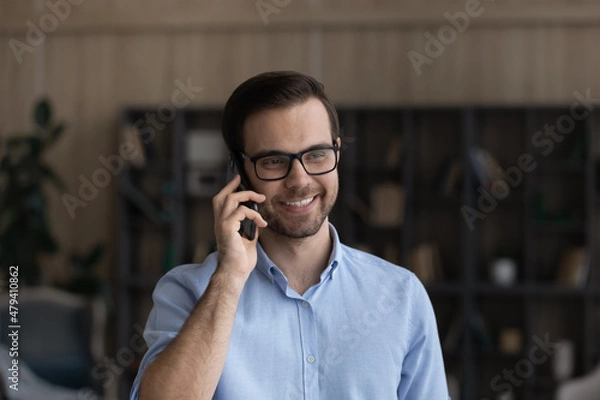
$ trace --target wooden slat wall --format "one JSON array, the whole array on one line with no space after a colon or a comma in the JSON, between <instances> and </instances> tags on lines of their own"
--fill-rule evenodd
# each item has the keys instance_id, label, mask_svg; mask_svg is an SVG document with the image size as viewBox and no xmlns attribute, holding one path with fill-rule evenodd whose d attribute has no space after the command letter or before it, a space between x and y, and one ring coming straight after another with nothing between
<instances>
[{"instance_id":1,"label":"wooden slat wall","mask_svg":"<svg viewBox=\"0 0 600 400\"><path fill-rule=\"evenodd\" d=\"M48 157L75 196L81 175L88 178L101 166L98 157L117 154L117 115L123 107L133 105L155 106L169 101L177 79L205 88L191 104L221 106L235 86L252 74L271 69L292 69L314 74L324 82L329 93L338 105L529 104L571 103L575 89L584 92L588 87L595 97L600 97L600 53L597 49L600 33L600 7L584 0L544 1L540 0L484 2L485 11L440 55L417 76L406 56L411 48L423 53L425 31L435 33L444 22L443 13L463 10L465 1L447 0L424 2L415 0L333 0L293 1L271 17L265 27L252 1L216 0L197 1L121 0L87 0L72 8L70 16L31 53L25 53L19 65L9 46L10 39L25 40L27 20L36 21L49 12L42 1L20 1L16 2L0 1L0 91L1 135L8 135L28 128L31 101L44 93L50 97L60 117L68 121L70 130ZM85 209L78 209L75 220L70 218L58 194L51 192L52 225L65 249L85 249L98 241L114 245L115 178ZM59 275L64 263L64 256L51 260L49 268ZM103 268L108 276L113 259L108 256Z\"/></svg>"}]
</instances>

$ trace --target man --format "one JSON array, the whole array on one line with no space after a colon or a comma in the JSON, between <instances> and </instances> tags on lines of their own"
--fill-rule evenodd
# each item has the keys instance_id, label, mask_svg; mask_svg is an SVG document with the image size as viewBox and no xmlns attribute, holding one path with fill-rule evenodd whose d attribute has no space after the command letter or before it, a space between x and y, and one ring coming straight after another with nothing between
<instances>
[{"instance_id":1,"label":"man","mask_svg":"<svg viewBox=\"0 0 600 400\"><path fill-rule=\"evenodd\" d=\"M239 175L213 198L217 252L209 255L201 265L186 265L173 269L158 282L153 297L154 305L147 322L145 337L149 347L132 390L131 399L242 399L332 399L382 400L389 399L448 399L444 370L436 324L431 304L423 287L413 273L378 258L342 245L328 217L338 194L338 166L341 142L336 111L324 93L322 85L311 77L292 72L270 72L251 78L236 89L225 106L223 121L224 139L232 154L242 160L250 190L235 191L240 183ZM245 218L256 222L256 237L251 241L237 232ZM248 201L258 202L258 212L241 204Z\"/></svg>"}]
</instances>

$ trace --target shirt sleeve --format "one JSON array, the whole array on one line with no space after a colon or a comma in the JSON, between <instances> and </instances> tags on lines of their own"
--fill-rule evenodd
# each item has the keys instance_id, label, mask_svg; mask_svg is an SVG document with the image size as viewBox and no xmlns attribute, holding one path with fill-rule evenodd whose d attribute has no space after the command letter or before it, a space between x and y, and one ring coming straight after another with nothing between
<instances>
[{"instance_id":1,"label":"shirt sleeve","mask_svg":"<svg viewBox=\"0 0 600 400\"><path fill-rule=\"evenodd\" d=\"M187 267L183 266L174 269L160 279L153 292L153 307L148 317L144 332L144 336L148 349L142 360L130 393L130 400L138 400L139 386L145 370L170 342L176 336L193 309L199 297L189 287L186 283L182 273Z\"/></svg>"},{"instance_id":2,"label":"shirt sleeve","mask_svg":"<svg viewBox=\"0 0 600 400\"><path fill-rule=\"evenodd\" d=\"M432 305L425 289L419 280L414 275L411 286L412 292L409 317L410 346L402 366L401 380L398 389L398 400L424 399L433 400L445 400L449 398L444 365L438 333L436 320Z\"/></svg>"}]
</instances>

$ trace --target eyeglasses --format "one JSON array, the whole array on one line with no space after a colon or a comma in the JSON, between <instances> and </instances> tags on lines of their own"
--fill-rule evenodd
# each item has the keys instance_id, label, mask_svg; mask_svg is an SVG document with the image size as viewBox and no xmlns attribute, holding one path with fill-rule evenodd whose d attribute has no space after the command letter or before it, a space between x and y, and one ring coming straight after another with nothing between
<instances>
[{"instance_id":1,"label":"eyeglasses","mask_svg":"<svg viewBox=\"0 0 600 400\"><path fill-rule=\"evenodd\" d=\"M287 177L291 171L293 160L297 158L307 174L312 175L321 175L329 173L336 169L337 165L337 153L339 149L338 144L328 147L321 147L313 148L294 154L289 153L275 152L265 155L249 157L242 153L242 157L249 160L253 163L255 173L258 179L265 181L271 181L283 179Z\"/></svg>"}]
</instances>

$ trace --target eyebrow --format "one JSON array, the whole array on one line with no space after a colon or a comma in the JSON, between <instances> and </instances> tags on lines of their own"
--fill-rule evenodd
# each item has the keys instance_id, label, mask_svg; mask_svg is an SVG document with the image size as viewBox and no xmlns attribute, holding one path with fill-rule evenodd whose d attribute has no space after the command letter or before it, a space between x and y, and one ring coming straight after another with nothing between
<instances>
[{"instance_id":1,"label":"eyebrow","mask_svg":"<svg viewBox=\"0 0 600 400\"><path fill-rule=\"evenodd\" d=\"M266 156L279 155L283 155L294 154L296 153L290 153L279 150L262 150L254 155L248 157L250 158L254 158ZM305 152L313 150L317 150L327 148L331 148L332 144L328 142L321 142L323 143L313 145L305 149L300 151L299 153Z\"/></svg>"}]
</instances>

